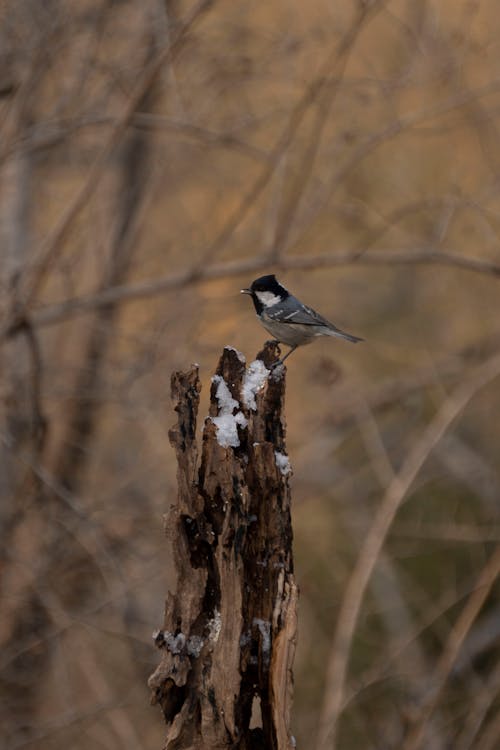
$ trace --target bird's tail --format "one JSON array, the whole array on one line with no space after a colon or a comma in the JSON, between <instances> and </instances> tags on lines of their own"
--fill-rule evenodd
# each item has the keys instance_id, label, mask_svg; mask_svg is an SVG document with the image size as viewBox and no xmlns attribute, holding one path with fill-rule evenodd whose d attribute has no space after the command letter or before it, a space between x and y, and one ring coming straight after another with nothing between
<instances>
[{"instance_id":1,"label":"bird's tail","mask_svg":"<svg viewBox=\"0 0 500 750\"><path fill-rule=\"evenodd\" d=\"M329 335L336 337L342 338L353 343L356 343L364 340L363 338L352 335L332 326L329 330Z\"/></svg>"}]
</instances>

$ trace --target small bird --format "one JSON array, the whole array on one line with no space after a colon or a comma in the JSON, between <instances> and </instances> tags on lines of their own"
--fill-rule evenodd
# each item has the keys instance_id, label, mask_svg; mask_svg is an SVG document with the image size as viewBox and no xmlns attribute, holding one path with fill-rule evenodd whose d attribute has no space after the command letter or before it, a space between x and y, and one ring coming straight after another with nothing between
<instances>
[{"instance_id":1,"label":"small bird","mask_svg":"<svg viewBox=\"0 0 500 750\"><path fill-rule=\"evenodd\" d=\"M282 364L289 355L298 347L312 342L318 336L333 336L355 343L363 339L344 332L335 326L311 308L302 303L280 284L274 275L267 275L254 280L249 288L242 289L241 293L251 295L255 308L257 316L265 329L278 341L292 347L285 356L276 362L274 366Z\"/></svg>"}]
</instances>

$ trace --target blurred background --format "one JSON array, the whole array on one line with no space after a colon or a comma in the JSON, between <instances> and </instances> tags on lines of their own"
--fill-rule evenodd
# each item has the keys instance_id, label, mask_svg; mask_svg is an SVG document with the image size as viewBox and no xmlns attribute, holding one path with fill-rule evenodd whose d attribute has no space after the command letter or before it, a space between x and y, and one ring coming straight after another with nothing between
<instances>
[{"instance_id":1,"label":"blurred background","mask_svg":"<svg viewBox=\"0 0 500 750\"><path fill-rule=\"evenodd\" d=\"M164 596L174 583L162 519L176 495L175 464L167 433L175 417L170 405L170 374L198 361L204 386L200 422L206 412L208 386L224 344L237 347L251 361L266 337L241 289L262 273L275 273L286 286L339 326L367 340L358 346L326 339L296 352L288 362L286 417L294 511L296 574L301 592L293 726L298 746L313 749L320 716L328 716L328 666L339 656L335 627L359 556L365 554L366 585L358 589L360 615L351 619L336 741L339 748L442 748L492 750L500 745L500 603L495 549L500 539L500 382L494 378L500 371L500 57L497 3L492 0L411 0L259 3L170 0L4 0L0 7L0 298L2 345L0 352L0 745L6 748L159 749L165 736L161 712L149 706L147 678L160 660L150 635L162 622ZM375 514L390 498L394 511L371 562L365 546Z\"/></svg>"}]
</instances>

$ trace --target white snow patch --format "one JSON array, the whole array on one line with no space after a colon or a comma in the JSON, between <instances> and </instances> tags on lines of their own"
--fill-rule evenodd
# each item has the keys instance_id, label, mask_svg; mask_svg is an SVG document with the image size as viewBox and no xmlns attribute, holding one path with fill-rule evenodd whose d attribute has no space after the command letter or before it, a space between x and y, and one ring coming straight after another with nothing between
<instances>
[{"instance_id":1,"label":"white snow patch","mask_svg":"<svg viewBox=\"0 0 500 750\"><path fill-rule=\"evenodd\" d=\"M285 369L285 365L282 363L278 364L276 364L273 368L271 372L271 379L275 382L276 382L282 379Z\"/></svg>"},{"instance_id":2,"label":"white snow patch","mask_svg":"<svg viewBox=\"0 0 500 750\"><path fill-rule=\"evenodd\" d=\"M253 625L259 629L261 636L262 651L264 662L268 662L270 658L271 642L271 624L269 621L258 618L253 618Z\"/></svg>"},{"instance_id":3,"label":"white snow patch","mask_svg":"<svg viewBox=\"0 0 500 750\"><path fill-rule=\"evenodd\" d=\"M291 471L291 467L288 455L275 451L275 462L282 475L284 476L288 475Z\"/></svg>"},{"instance_id":4,"label":"white snow patch","mask_svg":"<svg viewBox=\"0 0 500 750\"><path fill-rule=\"evenodd\" d=\"M157 630L153 632L153 638L156 642L160 635L162 636L162 641L159 645L168 649L173 655L178 655L185 651L191 656L196 657L200 655L204 642L200 636L194 635L187 638L184 633L180 632L176 634L169 631Z\"/></svg>"},{"instance_id":5,"label":"white snow patch","mask_svg":"<svg viewBox=\"0 0 500 750\"><path fill-rule=\"evenodd\" d=\"M255 396L265 383L270 373L261 360L254 360L248 367L243 378L242 395L243 402L248 409L256 410L256 403Z\"/></svg>"},{"instance_id":6,"label":"white snow patch","mask_svg":"<svg viewBox=\"0 0 500 750\"><path fill-rule=\"evenodd\" d=\"M185 635L181 632L176 635L168 631L164 631L164 639L168 650L173 654L179 654L183 649L185 645L186 641Z\"/></svg>"},{"instance_id":7,"label":"white snow patch","mask_svg":"<svg viewBox=\"0 0 500 750\"><path fill-rule=\"evenodd\" d=\"M219 413L217 417L212 417L213 422L217 428L217 440L220 445L225 448L230 447L238 447L240 444L238 436L238 424L243 428L247 426L247 421L244 415L239 409L239 403L232 396L227 385L221 376L216 375L212 377L212 382L217 383L216 396L218 403ZM236 408L238 410L234 415L233 412Z\"/></svg>"},{"instance_id":8,"label":"white snow patch","mask_svg":"<svg viewBox=\"0 0 500 750\"><path fill-rule=\"evenodd\" d=\"M200 654L204 644L203 640L200 636L194 635L188 638L187 645L187 653L191 656L197 658Z\"/></svg>"},{"instance_id":9,"label":"white snow patch","mask_svg":"<svg viewBox=\"0 0 500 750\"><path fill-rule=\"evenodd\" d=\"M221 615L219 611L215 608L213 618L209 620L208 624L209 634L209 641L214 644L218 641L222 623L221 620Z\"/></svg>"}]
</instances>

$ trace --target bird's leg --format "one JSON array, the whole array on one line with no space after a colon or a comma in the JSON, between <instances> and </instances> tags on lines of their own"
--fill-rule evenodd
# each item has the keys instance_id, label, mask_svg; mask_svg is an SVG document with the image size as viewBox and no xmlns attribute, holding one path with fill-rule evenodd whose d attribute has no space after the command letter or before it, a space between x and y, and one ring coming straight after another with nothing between
<instances>
[{"instance_id":1,"label":"bird's leg","mask_svg":"<svg viewBox=\"0 0 500 750\"><path fill-rule=\"evenodd\" d=\"M274 363L273 364L273 369L278 366L283 364L287 357L288 357L294 352L297 347L297 345L293 346L292 346L285 356L281 358Z\"/></svg>"}]
</instances>

